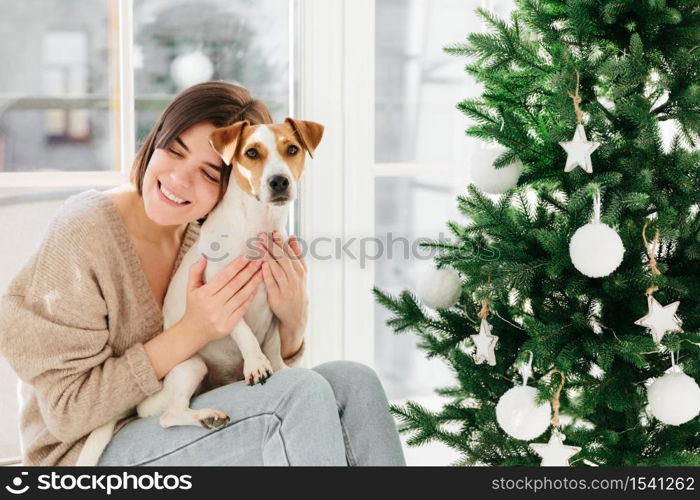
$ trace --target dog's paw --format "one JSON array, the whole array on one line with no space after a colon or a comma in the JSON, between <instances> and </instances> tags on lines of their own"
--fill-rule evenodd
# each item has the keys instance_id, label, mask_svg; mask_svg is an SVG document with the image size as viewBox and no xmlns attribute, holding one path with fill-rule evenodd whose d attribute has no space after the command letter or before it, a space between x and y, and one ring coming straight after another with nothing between
<instances>
[{"instance_id":1,"label":"dog's paw","mask_svg":"<svg viewBox=\"0 0 700 500\"><path fill-rule=\"evenodd\" d=\"M226 413L217 410L209 409L202 409L200 410L195 410L197 413L197 418L201 426L205 428L215 430L223 427L229 423L230 419Z\"/></svg>"},{"instance_id":2,"label":"dog's paw","mask_svg":"<svg viewBox=\"0 0 700 500\"><path fill-rule=\"evenodd\" d=\"M258 383L264 384L269 377L274 373L270 362L266 356L261 353L261 354L252 358L244 360L244 365L243 372L247 385L254 385Z\"/></svg>"},{"instance_id":3,"label":"dog's paw","mask_svg":"<svg viewBox=\"0 0 700 500\"><path fill-rule=\"evenodd\" d=\"M229 423L230 419L228 416L222 418L218 417L207 417L201 420L200 421L201 426L208 429L214 430L219 429L225 426Z\"/></svg>"},{"instance_id":4,"label":"dog's paw","mask_svg":"<svg viewBox=\"0 0 700 500\"><path fill-rule=\"evenodd\" d=\"M228 424L230 420L229 416L225 413L214 409L196 409L186 408L188 409L176 411L167 411L162 414L160 418L160 425L165 428L181 425L189 425L200 426L209 429L218 429Z\"/></svg>"}]
</instances>

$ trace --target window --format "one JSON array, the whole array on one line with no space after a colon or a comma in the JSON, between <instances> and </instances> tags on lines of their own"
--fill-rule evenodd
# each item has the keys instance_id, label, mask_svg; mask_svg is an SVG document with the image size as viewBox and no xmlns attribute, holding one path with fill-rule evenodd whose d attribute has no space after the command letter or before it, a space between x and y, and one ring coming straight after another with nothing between
<instances>
[{"instance_id":1,"label":"window","mask_svg":"<svg viewBox=\"0 0 700 500\"><path fill-rule=\"evenodd\" d=\"M117 21L117 13L109 0L66 2L59 0L30 0L19 2L0 0L0 8L4 14L0 18L0 64L4 69L0 74L0 175L9 172L30 172L107 171L117 169L111 153L118 138L114 131L118 126L118 110L110 107L115 91L114 69L118 53L111 36L111 28Z\"/></svg>"}]
</instances>

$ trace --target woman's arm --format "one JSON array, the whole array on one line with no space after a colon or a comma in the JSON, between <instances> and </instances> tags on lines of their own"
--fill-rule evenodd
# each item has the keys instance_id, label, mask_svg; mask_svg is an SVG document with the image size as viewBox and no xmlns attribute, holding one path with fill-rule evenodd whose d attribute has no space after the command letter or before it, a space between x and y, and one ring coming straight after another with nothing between
<instances>
[{"instance_id":1,"label":"woman's arm","mask_svg":"<svg viewBox=\"0 0 700 500\"><path fill-rule=\"evenodd\" d=\"M263 275L267 293L268 302L273 312L279 321L279 330L281 345L281 353L285 363L291 366L298 364L304 351L304 333L308 317L308 297L306 289L306 277L307 267L299 244L294 234L285 242L276 230L271 236L266 233L259 234L259 240L264 252Z\"/></svg>"},{"instance_id":2,"label":"woman's arm","mask_svg":"<svg viewBox=\"0 0 700 500\"><path fill-rule=\"evenodd\" d=\"M165 330L148 341L144 344L144 348L158 379L162 379L173 367L189 358L206 345L208 341L203 335L199 335L188 328L179 321L171 327Z\"/></svg>"},{"instance_id":3,"label":"woman's arm","mask_svg":"<svg viewBox=\"0 0 700 500\"><path fill-rule=\"evenodd\" d=\"M81 308L63 308L54 302L50 314L29 298L21 295L5 295L0 300L0 351L21 380L33 388L43 420L52 435L64 442L75 441L100 425L119 418L147 397L163 388L141 343L136 343L124 351L121 356L116 356L108 342L110 334L105 324L98 328L96 313L99 309L99 293L94 291L93 301L86 294ZM87 280L81 286L88 289Z\"/></svg>"},{"instance_id":4,"label":"woman's arm","mask_svg":"<svg viewBox=\"0 0 700 500\"><path fill-rule=\"evenodd\" d=\"M109 317L111 312L99 280L112 278L110 258L102 253L99 236L104 230L101 219L82 204L68 202L56 216L36 254L8 287L7 293L0 298L0 351L21 380L30 386L38 404L43 422L53 436L64 442L75 441L100 425L116 419L162 387L142 343L129 341L115 354L110 337L118 319Z\"/></svg>"}]
</instances>

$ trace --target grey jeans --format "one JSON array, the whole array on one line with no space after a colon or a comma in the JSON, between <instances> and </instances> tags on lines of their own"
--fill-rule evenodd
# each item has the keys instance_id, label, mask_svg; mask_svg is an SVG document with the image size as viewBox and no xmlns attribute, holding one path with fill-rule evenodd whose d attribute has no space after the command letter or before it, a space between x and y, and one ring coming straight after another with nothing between
<instances>
[{"instance_id":1,"label":"grey jeans","mask_svg":"<svg viewBox=\"0 0 700 500\"><path fill-rule=\"evenodd\" d=\"M227 426L214 431L192 426L178 426L165 429L160 426L158 417L151 417L130 422L117 432L104 452L98 465L141 466L212 465L242 466L265 465L281 466L292 465L364 466L375 465L406 465L399 437L383 387L374 370L363 364L350 361L331 361L310 369L295 367L276 372L263 384L249 386L242 380L196 396L191 402L191 408L213 408L226 412L232 419Z\"/></svg>"}]
</instances>

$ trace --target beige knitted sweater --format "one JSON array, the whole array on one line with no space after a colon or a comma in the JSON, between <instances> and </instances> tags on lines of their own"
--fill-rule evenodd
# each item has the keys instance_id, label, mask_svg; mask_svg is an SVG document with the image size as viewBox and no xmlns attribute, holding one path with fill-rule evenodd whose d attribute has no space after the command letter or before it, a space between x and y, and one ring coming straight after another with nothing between
<instances>
[{"instance_id":1,"label":"beige knitted sweater","mask_svg":"<svg viewBox=\"0 0 700 500\"><path fill-rule=\"evenodd\" d=\"M135 247L131 240L117 206L106 193L92 189L68 198L55 215L38 250L9 285L5 295L0 298L0 351L21 379L20 431L24 465L74 465L88 434L95 428L115 418L161 388L163 383L158 378L142 345L164 329L161 308L152 293ZM188 225L175 263L173 275L187 250L197 241L200 226L195 222ZM300 362L304 349L304 343L294 356L283 361L293 367ZM114 433L136 417L131 416L117 422Z\"/></svg>"}]
</instances>

